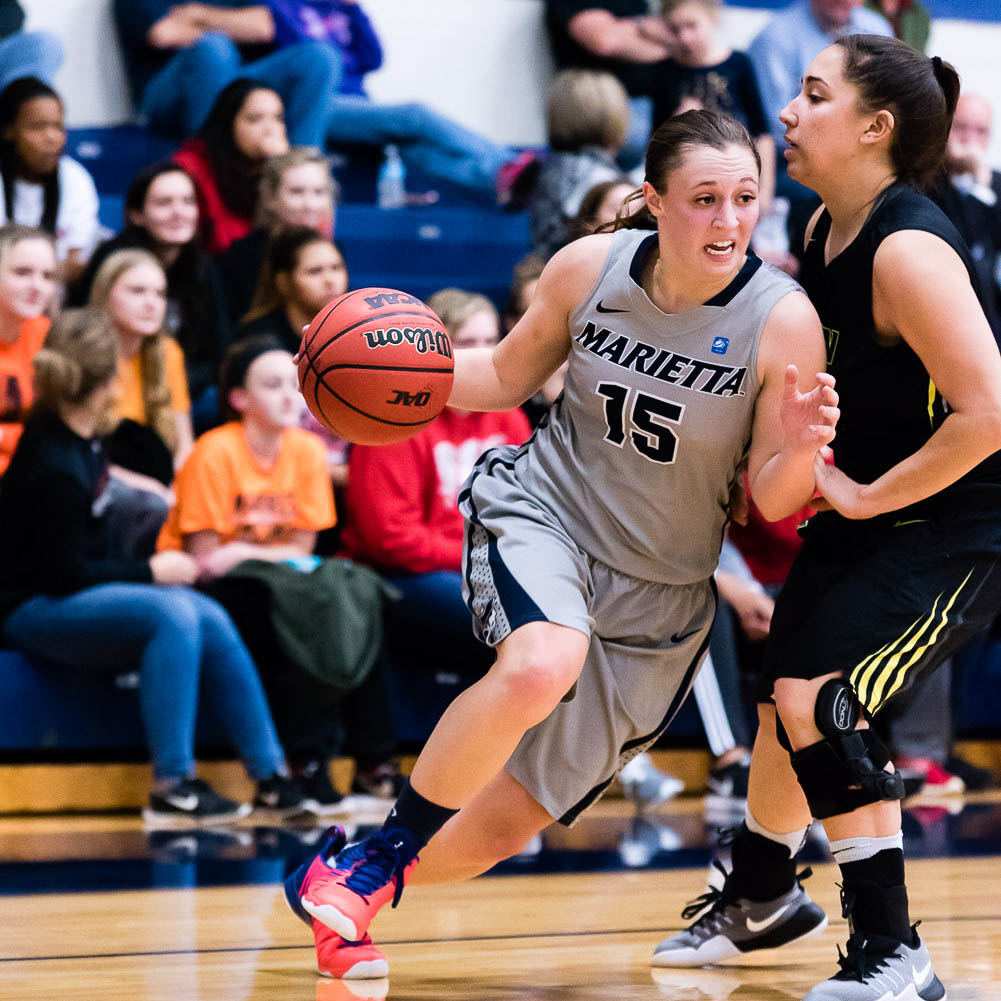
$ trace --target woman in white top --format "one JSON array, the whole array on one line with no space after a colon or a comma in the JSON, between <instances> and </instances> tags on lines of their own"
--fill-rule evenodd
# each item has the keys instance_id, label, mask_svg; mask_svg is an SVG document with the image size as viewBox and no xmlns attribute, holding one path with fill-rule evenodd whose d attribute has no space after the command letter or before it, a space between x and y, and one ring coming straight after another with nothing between
<instances>
[{"instance_id":1,"label":"woman in white top","mask_svg":"<svg viewBox=\"0 0 1001 1001\"><path fill-rule=\"evenodd\" d=\"M22 77L9 84L0 94L0 178L2 185L0 204L0 223L11 221L38 227L54 235L64 278L69 281L79 276L99 236L98 197L92 177L82 165L64 153L66 138L63 102L49 85L34 77Z\"/></svg>"}]
</instances>

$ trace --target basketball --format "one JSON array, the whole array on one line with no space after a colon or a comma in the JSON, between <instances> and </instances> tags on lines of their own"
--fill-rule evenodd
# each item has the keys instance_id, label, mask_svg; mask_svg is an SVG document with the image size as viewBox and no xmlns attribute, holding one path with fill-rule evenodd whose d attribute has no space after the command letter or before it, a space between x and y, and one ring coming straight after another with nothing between
<instances>
[{"instance_id":1,"label":"basketball","mask_svg":"<svg viewBox=\"0 0 1001 1001\"><path fill-rule=\"evenodd\" d=\"M453 355L451 341L442 321L419 299L404 292L383 288L366 288L346 293L328 304L317 314L303 335L298 364L300 389L312 414L338 437L357 444L378 445L407 440L429 424L446 405L453 381Z\"/></svg>"}]
</instances>

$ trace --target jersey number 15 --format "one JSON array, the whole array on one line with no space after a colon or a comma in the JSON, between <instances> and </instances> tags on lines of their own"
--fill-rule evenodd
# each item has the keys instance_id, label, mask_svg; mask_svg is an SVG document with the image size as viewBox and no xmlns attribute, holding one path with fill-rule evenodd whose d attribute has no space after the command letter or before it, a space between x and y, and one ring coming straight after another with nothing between
<instances>
[{"instance_id":1,"label":"jersey number 15","mask_svg":"<svg viewBox=\"0 0 1001 1001\"><path fill-rule=\"evenodd\" d=\"M675 461L678 442L677 435L667 424L679 424L684 413L685 406L614 383L602 382L597 385L596 394L604 398L604 412L607 428L604 439L619 448L623 447L626 437L626 413L628 408L629 434L633 448L640 454L651 461L663 464L671 464Z\"/></svg>"}]
</instances>

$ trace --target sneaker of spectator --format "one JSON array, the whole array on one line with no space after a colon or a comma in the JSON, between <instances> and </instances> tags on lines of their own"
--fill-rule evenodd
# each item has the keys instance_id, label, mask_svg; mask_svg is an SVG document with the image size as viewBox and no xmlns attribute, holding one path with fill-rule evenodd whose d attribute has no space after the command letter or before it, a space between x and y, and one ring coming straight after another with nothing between
<instances>
[{"instance_id":1,"label":"sneaker of spectator","mask_svg":"<svg viewBox=\"0 0 1001 1001\"><path fill-rule=\"evenodd\" d=\"M684 781L662 772L654 764L652 758L647 752L635 756L620 770L619 779L625 798L642 806L650 806L662 803L672 798L684 789Z\"/></svg>"},{"instance_id":2,"label":"sneaker of spectator","mask_svg":"<svg viewBox=\"0 0 1001 1001\"><path fill-rule=\"evenodd\" d=\"M296 775L296 780L303 795L303 808L313 814L323 817L349 814L355 806L354 797L345 796L334 786L329 774L328 763L324 760L315 760L307 763Z\"/></svg>"},{"instance_id":3,"label":"sneaker of spectator","mask_svg":"<svg viewBox=\"0 0 1001 1001\"><path fill-rule=\"evenodd\" d=\"M264 812L282 820L307 812L313 812L307 802L303 788L294 777L277 775L271 778L258 781L253 804L254 810Z\"/></svg>"},{"instance_id":4,"label":"sneaker of spectator","mask_svg":"<svg viewBox=\"0 0 1001 1001\"><path fill-rule=\"evenodd\" d=\"M365 769L358 768L352 781L351 792L360 796L369 796L380 800L393 801L399 796L405 781L397 763L391 761L379 764L374 767Z\"/></svg>"},{"instance_id":5,"label":"sneaker of spectator","mask_svg":"<svg viewBox=\"0 0 1001 1001\"><path fill-rule=\"evenodd\" d=\"M247 816L252 810L249 804L236 802L220 795L206 781L196 778L184 778L167 789L151 794L149 804L142 812L144 827L179 827L234 822Z\"/></svg>"},{"instance_id":6,"label":"sneaker of spectator","mask_svg":"<svg viewBox=\"0 0 1001 1001\"><path fill-rule=\"evenodd\" d=\"M944 766L946 771L959 777L964 783L968 791L980 791L997 786L995 776L991 770L974 765L956 754L952 754L947 759Z\"/></svg>"},{"instance_id":7,"label":"sneaker of spectator","mask_svg":"<svg viewBox=\"0 0 1001 1001\"><path fill-rule=\"evenodd\" d=\"M958 795L966 792L966 786L962 778L949 772L939 764L927 758L907 757L898 757L894 762L895 767L905 776L916 774L924 779L922 793L934 795Z\"/></svg>"},{"instance_id":8,"label":"sneaker of spectator","mask_svg":"<svg viewBox=\"0 0 1001 1001\"><path fill-rule=\"evenodd\" d=\"M746 757L718 766L710 771L706 784L708 792L712 795L725 799L734 800L743 800L747 798L750 758Z\"/></svg>"}]
</instances>

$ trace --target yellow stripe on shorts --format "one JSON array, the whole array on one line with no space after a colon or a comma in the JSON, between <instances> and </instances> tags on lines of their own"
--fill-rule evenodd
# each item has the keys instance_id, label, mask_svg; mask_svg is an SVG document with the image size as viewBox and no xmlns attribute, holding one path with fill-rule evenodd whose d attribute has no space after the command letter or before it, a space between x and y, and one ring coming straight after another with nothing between
<instances>
[{"instance_id":1,"label":"yellow stripe on shorts","mask_svg":"<svg viewBox=\"0 0 1001 1001\"><path fill-rule=\"evenodd\" d=\"M873 677L882 667L887 657L892 656L896 649L907 641L912 632L922 623L920 616L897 638L888 642L880 649L864 658L852 671L850 675L850 681L861 703L867 707L867 698L866 693Z\"/></svg>"},{"instance_id":2,"label":"yellow stripe on shorts","mask_svg":"<svg viewBox=\"0 0 1001 1001\"><path fill-rule=\"evenodd\" d=\"M934 424L934 404L937 390L933 380L929 377L928 398L928 413L930 424L933 428Z\"/></svg>"},{"instance_id":3,"label":"yellow stripe on shorts","mask_svg":"<svg viewBox=\"0 0 1001 1001\"><path fill-rule=\"evenodd\" d=\"M938 610L945 593L941 593L935 600L931 613L926 617L904 646L878 668L879 672L865 696L856 688L858 696L870 714L875 714L902 686L909 670L923 658L928 649L938 641L939 636L948 623L948 614L972 575L972 569L956 590ZM911 654L905 663L900 662L907 654ZM927 632L927 637L924 642L918 643ZM914 629L913 625L906 632L910 633Z\"/></svg>"}]
</instances>

